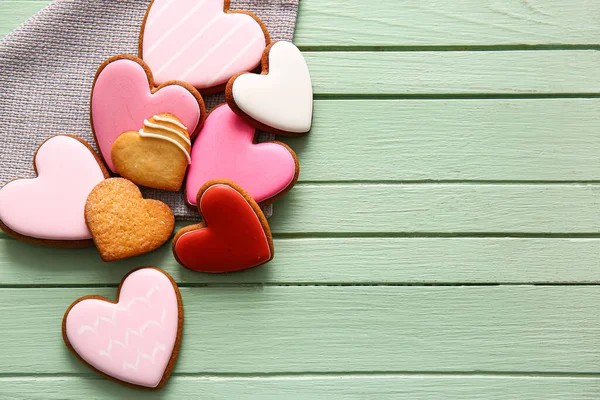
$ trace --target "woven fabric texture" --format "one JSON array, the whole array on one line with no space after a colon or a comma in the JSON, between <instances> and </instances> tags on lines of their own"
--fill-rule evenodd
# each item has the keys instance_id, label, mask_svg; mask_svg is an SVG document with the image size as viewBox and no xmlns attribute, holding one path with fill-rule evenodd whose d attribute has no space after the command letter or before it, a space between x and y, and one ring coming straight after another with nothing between
<instances>
[{"instance_id":1,"label":"woven fabric texture","mask_svg":"<svg viewBox=\"0 0 600 400\"><path fill-rule=\"evenodd\" d=\"M33 177L32 160L35 149L47 138L59 134L73 134L83 138L97 149L90 126L89 111L90 92L96 71L103 61L117 54L137 54L139 35L144 16L150 0L56 0L0 42L0 186L15 178ZM273 40L292 40L296 21L299 0L231 0L231 10L242 9L256 13L267 26ZM189 219L199 218L197 212L185 206L182 194L143 189L145 197L161 200L168 204L178 218ZM207 110L224 101L224 95L205 96ZM269 139L269 135L261 134L261 140ZM273 209L269 208L265 212L270 215Z\"/></svg>"}]
</instances>

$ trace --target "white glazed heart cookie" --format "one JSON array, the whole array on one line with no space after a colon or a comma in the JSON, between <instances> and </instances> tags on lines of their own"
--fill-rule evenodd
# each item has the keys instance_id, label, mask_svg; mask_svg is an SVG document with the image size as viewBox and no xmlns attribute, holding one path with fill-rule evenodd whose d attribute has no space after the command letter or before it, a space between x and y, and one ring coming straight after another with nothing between
<instances>
[{"instance_id":1,"label":"white glazed heart cookie","mask_svg":"<svg viewBox=\"0 0 600 400\"><path fill-rule=\"evenodd\" d=\"M311 130L313 110L313 94L311 78L306 62L299 49L290 42L278 41L266 48L263 57L263 74L242 73L235 76L229 81L226 91L227 101L233 111L258 129L276 134L291 135L298 135L306 133Z\"/></svg>"}]
</instances>

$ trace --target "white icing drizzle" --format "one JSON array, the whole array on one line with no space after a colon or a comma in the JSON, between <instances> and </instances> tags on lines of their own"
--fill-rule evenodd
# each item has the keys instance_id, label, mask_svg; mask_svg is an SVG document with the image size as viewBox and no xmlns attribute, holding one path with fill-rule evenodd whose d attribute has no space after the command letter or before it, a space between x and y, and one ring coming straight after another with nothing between
<instances>
[{"instance_id":1,"label":"white icing drizzle","mask_svg":"<svg viewBox=\"0 0 600 400\"><path fill-rule=\"evenodd\" d=\"M152 123L147 120L144 121L144 126L150 128L152 128L162 130L173 133L180 137L182 139L189 145L191 146L191 142L185 135L178 131L178 130L161 125ZM161 121L157 116L153 116L156 120ZM168 120L168 122L174 122L176 121ZM183 129L188 129L183 126Z\"/></svg>"},{"instance_id":2,"label":"white icing drizzle","mask_svg":"<svg viewBox=\"0 0 600 400\"><path fill-rule=\"evenodd\" d=\"M177 141L176 140L166 136L145 132L143 128L139 132L140 137L145 137L158 139L163 140L170 142L175 145L185 154L188 161L188 165L192 164L191 163L191 157L188 151Z\"/></svg>"},{"instance_id":3,"label":"white icing drizzle","mask_svg":"<svg viewBox=\"0 0 600 400\"><path fill-rule=\"evenodd\" d=\"M177 120L173 118L167 117L163 117L159 115L155 115L153 118L157 121L162 122L166 122L171 123L187 131L188 131L187 127L185 127L182 123Z\"/></svg>"},{"instance_id":4,"label":"white icing drizzle","mask_svg":"<svg viewBox=\"0 0 600 400\"><path fill-rule=\"evenodd\" d=\"M237 31L249 20L243 19L235 25L227 34L220 39L220 41L215 44L208 50L206 52L199 60L186 71L183 74L180 80L185 81L187 77L191 74L207 59L212 55L212 53L219 49L224 43L228 41L230 37L234 35L236 31Z\"/></svg>"},{"instance_id":5,"label":"white icing drizzle","mask_svg":"<svg viewBox=\"0 0 600 400\"><path fill-rule=\"evenodd\" d=\"M264 37L261 33L261 35L256 37L251 41L227 64L220 69L216 75L207 82L207 85L210 86L215 82L221 78L222 74L243 56L258 40L263 39L264 41Z\"/></svg>"}]
</instances>

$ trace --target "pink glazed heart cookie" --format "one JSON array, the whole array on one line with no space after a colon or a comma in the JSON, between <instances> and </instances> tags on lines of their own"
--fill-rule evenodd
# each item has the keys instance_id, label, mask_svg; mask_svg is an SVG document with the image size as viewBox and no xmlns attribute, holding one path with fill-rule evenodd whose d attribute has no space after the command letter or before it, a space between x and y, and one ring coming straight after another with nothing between
<instances>
[{"instance_id":1,"label":"pink glazed heart cookie","mask_svg":"<svg viewBox=\"0 0 600 400\"><path fill-rule=\"evenodd\" d=\"M233 181L244 189L260 205L269 204L286 194L295 184L299 175L299 163L295 154L287 145L277 142L255 143L255 129L234 113L226 103L214 108L209 115L192 148L192 162L188 172L186 184L186 202L195 208L197 201L197 195L201 187L208 182L215 179L225 179Z\"/></svg>"},{"instance_id":2,"label":"pink glazed heart cookie","mask_svg":"<svg viewBox=\"0 0 600 400\"><path fill-rule=\"evenodd\" d=\"M242 72L253 71L259 64L264 50L271 40L265 26L257 16L246 11L229 11L229 0L154 0L149 6L140 35L139 55L152 69L157 83L161 84L174 79L188 82L203 92L208 93L219 91L233 75Z\"/></svg>"},{"instance_id":3,"label":"pink glazed heart cookie","mask_svg":"<svg viewBox=\"0 0 600 400\"><path fill-rule=\"evenodd\" d=\"M87 366L109 379L133 388L157 390L165 385L175 365L181 342L184 316L181 298L177 285L169 275L159 269L148 267L133 271L123 279L118 289L116 302L97 296L86 296L75 301L65 313L62 326L63 338L67 347Z\"/></svg>"},{"instance_id":4,"label":"pink glazed heart cookie","mask_svg":"<svg viewBox=\"0 0 600 400\"><path fill-rule=\"evenodd\" d=\"M139 131L144 125L144 121L156 115L168 113L177 117L188 130L192 139L199 130L206 116L203 99L196 89L184 82L166 82L160 86L156 87L150 70L144 62L137 58L125 55L110 58L99 68L93 86L91 100L91 123L95 138L103 158L111 171L117 172L111 157L111 150L114 143L121 134L130 131Z\"/></svg>"},{"instance_id":5,"label":"pink glazed heart cookie","mask_svg":"<svg viewBox=\"0 0 600 400\"><path fill-rule=\"evenodd\" d=\"M86 142L74 136L63 135L53 137L45 141L37 150L34 157L34 167L37 177L33 179L18 179L8 183L0 191L0 228L12 237L31 243L59 247L83 247L93 245L92 236L85 223L84 210L87 197L94 187L109 176L101 161Z\"/></svg>"}]
</instances>

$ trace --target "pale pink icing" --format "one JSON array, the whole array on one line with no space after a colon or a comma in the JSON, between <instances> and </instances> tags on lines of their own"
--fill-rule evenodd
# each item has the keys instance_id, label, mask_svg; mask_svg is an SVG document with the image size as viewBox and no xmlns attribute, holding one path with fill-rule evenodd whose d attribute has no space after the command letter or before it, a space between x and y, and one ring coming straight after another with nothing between
<instances>
[{"instance_id":1,"label":"pale pink icing","mask_svg":"<svg viewBox=\"0 0 600 400\"><path fill-rule=\"evenodd\" d=\"M66 318L66 335L72 347L88 364L114 378L131 384L148 387L155 387L160 383L172 355L177 338L179 310L176 292L167 276L156 269L146 268L134 272L128 276L121 288L118 305L96 299L87 299L80 302L73 307Z\"/></svg>"},{"instance_id":2,"label":"pale pink icing","mask_svg":"<svg viewBox=\"0 0 600 400\"><path fill-rule=\"evenodd\" d=\"M271 198L286 189L294 179L296 167L294 158L288 149L279 144L273 143L253 144L255 130L232 111L229 106L223 105L212 111L207 119L192 148L192 162L188 174L186 187L188 200L191 204L196 204L196 197L199 190L209 180L222 178L234 181L244 189L258 202Z\"/></svg>"},{"instance_id":3,"label":"pale pink icing","mask_svg":"<svg viewBox=\"0 0 600 400\"><path fill-rule=\"evenodd\" d=\"M49 240L83 240L90 239L91 235L86 225L84 217L84 208L87 197L93 188L105 178L95 157L87 147L76 139L66 136L56 136L46 141L37 152L35 159L38 174L37 178L16 180L9 183L0 190L0 220L13 231L25 236Z\"/></svg>"},{"instance_id":4,"label":"pale pink icing","mask_svg":"<svg viewBox=\"0 0 600 400\"><path fill-rule=\"evenodd\" d=\"M186 81L200 89L216 86L225 83L234 75L240 72L250 71L259 65L266 43L265 35L259 23L248 15L236 13L224 13L224 0L155 0L148 15L143 35L143 58L151 68L158 84L174 79Z\"/></svg>"},{"instance_id":5,"label":"pale pink icing","mask_svg":"<svg viewBox=\"0 0 600 400\"><path fill-rule=\"evenodd\" d=\"M148 79L143 67L136 62L128 59L121 59L111 63L104 68L98 77L94 86L91 108L92 112L92 122L98 144L104 159L111 170L116 173L111 157L111 150L114 143L121 134L128 131L137 131L144 126L144 120L161 113L170 113L178 117L184 125L189 128L190 135L195 131L201 119L201 110L197 100L191 92L179 85L170 85L162 88L153 94L150 89Z\"/></svg>"}]
</instances>

